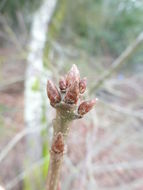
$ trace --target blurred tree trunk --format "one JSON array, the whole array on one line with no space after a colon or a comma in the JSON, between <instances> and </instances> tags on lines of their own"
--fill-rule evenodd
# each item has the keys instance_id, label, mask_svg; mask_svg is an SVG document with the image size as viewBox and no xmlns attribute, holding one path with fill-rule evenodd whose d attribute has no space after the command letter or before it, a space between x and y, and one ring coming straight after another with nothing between
<instances>
[{"instance_id":1,"label":"blurred tree trunk","mask_svg":"<svg viewBox=\"0 0 143 190\"><path fill-rule=\"evenodd\" d=\"M50 58L50 54L52 51L52 44L56 39L60 31L63 20L65 16L66 6L66 0L45 0L42 5L37 12L34 17L33 24L31 29L31 33L30 52L28 58L28 62L26 75L25 90L25 118L26 124L28 128L36 128L38 127L43 130L32 134L27 137L27 146L28 158L27 162L28 166L35 161L45 157L49 156L48 143L48 136L51 136L47 132L47 126L49 130L50 123L53 117L51 111L49 104L47 101L46 92L46 86L47 80L52 77L51 68L53 68ZM47 177L48 165L49 163L46 159L42 166L32 173L32 175L25 179L25 189L31 189L36 190L44 188L44 182Z\"/></svg>"},{"instance_id":2,"label":"blurred tree trunk","mask_svg":"<svg viewBox=\"0 0 143 190\"><path fill-rule=\"evenodd\" d=\"M29 45L30 47L30 51L28 57L28 62L26 74L25 91L25 120L27 128L37 128L37 127L41 128L46 125L43 118L43 110L46 104L44 96L46 96L45 89L46 82L47 78L51 76L50 71L46 70L43 65L43 50L45 46L46 39L46 35L48 31L48 26L55 8L56 4L56 0L44 0L41 6L34 15L31 30L31 40ZM27 137L27 156L26 161L28 168L34 162L38 160L42 157L42 131L38 131L38 132L31 134ZM29 178L25 180L25 189L35 189L33 190L39 189L41 185L42 172L39 168L36 172L35 170L33 175ZM47 117L49 116L44 116Z\"/></svg>"}]
</instances>

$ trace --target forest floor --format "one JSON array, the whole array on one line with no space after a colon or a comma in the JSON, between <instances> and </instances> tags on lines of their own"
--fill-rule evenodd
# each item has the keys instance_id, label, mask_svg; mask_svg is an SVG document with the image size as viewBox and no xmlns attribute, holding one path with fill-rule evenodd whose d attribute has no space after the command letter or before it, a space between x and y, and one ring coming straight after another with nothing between
<instances>
[{"instance_id":1,"label":"forest floor","mask_svg":"<svg viewBox=\"0 0 143 190\"><path fill-rule=\"evenodd\" d=\"M0 151L3 151L6 146L10 140L11 139L20 131L24 128L24 119L23 117L24 113L24 79L26 64L26 62L18 57L19 53L16 49L17 48L10 47L6 47L4 48L0 48ZM20 141L16 146L7 156L0 164L0 172L1 170L0 179L0 184L6 184L17 175L21 167L21 163L23 158L24 152L24 145L23 141Z\"/></svg>"}]
</instances>

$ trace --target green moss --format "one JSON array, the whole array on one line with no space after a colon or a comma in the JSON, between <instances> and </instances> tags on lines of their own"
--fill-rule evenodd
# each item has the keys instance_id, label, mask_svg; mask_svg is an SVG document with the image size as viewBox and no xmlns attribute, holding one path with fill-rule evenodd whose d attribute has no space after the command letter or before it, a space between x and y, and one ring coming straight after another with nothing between
<instances>
[{"instance_id":1,"label":"green moss","mask_svg":"<svg viewBox=\"0 0 143 190\"><path fill-rule=\"evenodd\" d=\"M38 78L35 78L35 79L32 85L32 90L35 91L39 91L40 89L40 82Z\"/></svg>"}]
</instances>

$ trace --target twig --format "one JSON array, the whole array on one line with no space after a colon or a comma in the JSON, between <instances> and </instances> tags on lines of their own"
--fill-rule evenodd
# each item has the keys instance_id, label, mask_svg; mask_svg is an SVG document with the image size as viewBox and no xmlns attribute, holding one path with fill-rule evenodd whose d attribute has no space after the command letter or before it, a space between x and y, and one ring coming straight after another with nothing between
<instances>
[{"instance_id":1,"label":"twig","mask_svg":"<svg viewBox=\"0 0 143 190\"><path fill-rule=\"evenodd\" d=\"M93 168L94 172L100 173L111 172L112 172L116 170L128 170L132 169L143 168L143 161L141 160L137 161L127 162L125 162L110 164L103 164L103 163L100 165L94 164L93 166L94 170Z\"/></svg>"},{"instance_id":2,"label":"twig","mask_svg":"<svg viewBox=\"0 0 143 190\"><path fill-rule=\"evenodd\" d=\"M80 79L79 71L78 70L76 66L77 65L73 65L71 69L67 75L63 77L62 77L59 83L60 93L57 88L52 81L48 81L47 88L47 94L49 98L50 102L50 103L56 110L56 118L54 119L53 126L54 131L53 136L52 144L50 154L50 163L48 171L47 188L47 190L57 190L57 188L59 181L60 170L61 168L63 157L65 150L65 146L66 140L68 136L70 124L73 120L77 119L82 118L84 114L85 114L92 109L95 104L95 100L82 102L78 107L77 102L79 101L79 97L85 92L86 86L86 80L84 79Z\"/></svg>"},{"instance_id":3,"label":"twig","mask_svg":"<svg viewBox=\"0 0 143 190\"><path fill-rule=\"evenodd\" d=\"M140 111L136 111L129 109L125 107L123 108L120 106L113 104L109 104L109 103L105 101L100 99L100 102L104 104L106 106L107 106L113 110L115 110L115 111L130 117L134 117L138 119L143 119L143 113Z\"/></svg>"},{"instance_id":4,"label":"twig","mask_svg":"<svg viewBox=\"0 0 143 190\"><path fill-rule=\"evenodd\" d=\"M123 53L113 62L111 68L109 70L105 71L105 72L93 87L92 86L89 92L92 93L96 90L99 89L100 86L104 83L106 79L110 77L113 73L114 72L119 69L119 68L122 64L126 63L126 61L134 54L137 49L143 42L143 32L139 34L139 35L131 45L127 47Z\"/></svg>"},{"instance_id":5,"label":"twig","mask_svg":"<svg viewBox=\"0 0 143 190\"><path fill-rule=\"evenodd\" d=\"M0 153L0 164L3 160L8 154L17 144L22 138L29 134L34 133L41 131L47 127L45 126L43 127L34 127L27 129L25 129L18 133L5 147Z\"/></svg>"}]
</instances>

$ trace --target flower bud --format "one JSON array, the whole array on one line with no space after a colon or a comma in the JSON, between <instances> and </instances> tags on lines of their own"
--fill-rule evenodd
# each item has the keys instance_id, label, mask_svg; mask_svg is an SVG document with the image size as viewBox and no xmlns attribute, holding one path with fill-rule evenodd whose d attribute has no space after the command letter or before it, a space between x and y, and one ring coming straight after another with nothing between
<instances>
[{"instance_id":1,"label":"flower bud","mask_svg":"<svg viewBox=\"0 0 143 190\"><path fill-rule=\"evenodd\" d=\"M64 151L64 140L63 135L60 131L56 136L53 142L52 147L52 151L56 153L63 153Z\"/></svg>"},{"instance_id":2,"label":"flower bud","mask_svg":"<svg viewBox=\"0 0 143 190\"><path fill-rule=\"evenodd\" d=\"M74 63L68 74L67 73L66 83L68 88L72 83L74 83L75 81L79 82L80 78L79 70L78 69L76 65Z\"/></svg>"},{"instance_id":3,"label":"flower bud","mask_svg":"<svg viewBox=\"0 0 143 190\"><path fill-rule=\"evenodd\" d=\"M87 82L86 78L84 78L80 80L79 85L79 90L82 95L85 91L86 89Z\"/></svg>"},{"instance_id":4,"label":"flower bud","mask_svg":"<svg viewBox=\"0 0 143 190\"><path fill-rule=\"evenodd\" d=\"M53 105L60 102L61 100L61 96L57 88L53 82L49 80L47 84L47 96L49 97L51 105Z\"/></svg>"},{"instance_id":5,"label":"flower bud","mask_svg":"<svg viewBox=\"0 0 143 190\"><path fill-rule=\"evenodd\" d=\"M78 110L78 114L83 115L87 113L92 109L96 102L96 99L89 101L85 101L80 104Z\"/></svg>"},{"instance_id":6,"label":"flower bud","mask_svg":"<svg viewBox=\"0 0 143 190\"><path fill-rule=\"evenodd\" d=\"M65 92L66 90L66 81L65 77L61 77L59 81L59 87L62 92Z\"/></svg>"},{"instance_id":7,"label":"flower bud","mask_svg":"<svg viewBox=\"0 0 143 190\"><path fill-rule=\"evenodd\" d=\"M65 103L74 104L76 104L78 100L79 96L79 83L76 81L72 84L71 85L68 89L67 91L64 99Z\"/></svg>"}]
</instances>

